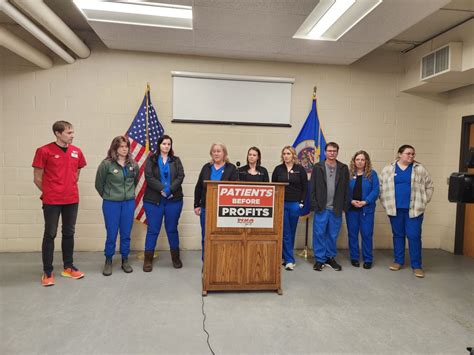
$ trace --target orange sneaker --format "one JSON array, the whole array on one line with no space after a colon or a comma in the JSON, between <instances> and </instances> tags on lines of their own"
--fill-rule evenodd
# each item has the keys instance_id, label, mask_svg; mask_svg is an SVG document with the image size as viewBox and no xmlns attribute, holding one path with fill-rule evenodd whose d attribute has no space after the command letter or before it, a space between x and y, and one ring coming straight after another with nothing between
<instances>
[{"instance_id":1,"label":"orange sneaker","mask_svg":"<svg viewBox=\"0 0 474 355\"><path fill-rule=\"evenodd\" d=\"M69 268L65 268L61 274L61 276L76 279L80 279L84 277L84 273L78 270L76 267L73 266Z\"/></svg>"},{"instance_id":2,"label":"orange sneaker","mask_svg":"<svg viewBox=\"0 0 474 355\"><path fill-rule=\"evenodd\" d=\"M43 274L41 282L42 286L49 287L47 286L52 286L55 284L54 275L52 272L49 275L46 273Z\"/></svg>"}]
</instances>

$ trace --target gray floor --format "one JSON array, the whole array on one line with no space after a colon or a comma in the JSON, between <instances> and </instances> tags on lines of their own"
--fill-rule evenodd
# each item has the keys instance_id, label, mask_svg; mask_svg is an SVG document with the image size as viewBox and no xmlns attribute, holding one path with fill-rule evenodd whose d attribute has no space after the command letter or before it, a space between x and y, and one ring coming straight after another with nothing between
<instances>
[{"instance_id":1,"label":"gray floor","mask_svg":"<svg viewBox=\"0 0 474 355\"><path fill-rule=\"evenodd\" d=\"M376 251L376 265L370 271L350 266L345 252L338 258L343 266L342 273L327 269L316 273L309 262L298 258L296 271L291 272L282 271L284 296L269 292L212 293L204 299L204 309L207 316L206 327L210 334L210 343L215 354L268 354L355 353L392 354L419 353L468 354L465 347L474 345L474 259L457 256L439 250L426 250L423 255L427 278L416 279L409 268L396 273L389 271L390 251ZM173 270L168 253L163 252L152 273L142 273L140 261L132 257L133 274L124 274L116 262L113 275L106 278L101 275L102 253L75 253L76 264L87 274L81 281L57 277L56 286L45 288L40 286L40 253L18 253L0 254L1 297L0 302L0 354L43 353L48 354L210 354L202 327L203 320L200 275L200 252L183 252L184 269ZM54 259L59 270L61 257L57 254Z\"/></svg>"}]
</instances>

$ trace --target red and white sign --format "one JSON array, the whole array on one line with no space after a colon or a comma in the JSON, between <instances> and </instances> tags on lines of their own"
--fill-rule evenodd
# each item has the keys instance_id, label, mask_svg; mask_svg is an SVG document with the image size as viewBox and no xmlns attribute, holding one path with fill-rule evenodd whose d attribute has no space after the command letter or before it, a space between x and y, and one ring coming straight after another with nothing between
<instances>
[{"instance_id":1,"label":"red and white sign","mask_svg":"<svg viewBox=\"0 0 474 355\"><path fill-rule=\"evenodd\" d=\"M274 215L275 187L271 186L245 185L218 185L217 223L217 227L222 227L273 228Z\"/></svg>"}]
</instances>

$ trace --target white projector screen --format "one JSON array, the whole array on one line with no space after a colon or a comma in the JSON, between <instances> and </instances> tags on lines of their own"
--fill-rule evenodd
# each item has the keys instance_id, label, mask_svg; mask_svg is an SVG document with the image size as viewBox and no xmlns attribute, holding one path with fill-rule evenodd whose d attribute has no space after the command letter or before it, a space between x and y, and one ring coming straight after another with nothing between
<instances>
[{"instance_id":1,"label":"white projector screen","mask_svg":"<svg viewBox=\"0 0 474 355\"><path fill-rule=\"evenodd\" d=\"M290 78L260 77L182 72L172 72L173 82L173 118L172 122L228 124L281 126L290 127L291 101L291 92L294 79Z\"/></svg>"}]
</instances>

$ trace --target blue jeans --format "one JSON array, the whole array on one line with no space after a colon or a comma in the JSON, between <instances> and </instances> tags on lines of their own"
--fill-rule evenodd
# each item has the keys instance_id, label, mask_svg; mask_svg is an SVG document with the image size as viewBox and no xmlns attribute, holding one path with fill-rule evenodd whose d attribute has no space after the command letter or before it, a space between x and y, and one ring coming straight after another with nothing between
<instances>
[{"instance_id":1,"label":"blue jeans","mask_svg":"<svg viewBox=\"0 0 474 355\"><path fill-rule=\"evenodd\" d=\"M123 258L127 258L130 251L130 237L134 219L135 199L131 200L123 201L115 201L103 200L102 208L103 212L106 230L107 234L106 238L104 254L106 258L112 258L115 253L117 235L120 230L120 253Z\"/></svg>"},{"instance_id":2,"label":"blue jeans","mask_svg":"<svg viewBox=\"0 0 474 355\"><path fill-rule=\"evenodd\" d=\"M294 248L296 231L298 222L300 215L300 211L299 202L284 201L284 205L283 238L283 249L282 256L285 264L288 263L295 263L294 252Z\"/></svg>"},{"instance_id":3,"label":"blue jeans","mask_svg":"<svg viewBox=\"0 0 474 355\"><path fill-rule=\"evenodd\" d=\"M313 229L313 248L316 261L322 263L326 262L328 258L334 258L337 254L336 242L342 223L342 216L336 216L332 210L326 209L323 212L314 212Z\"/></svg>"},{"instance_id":4,"label":"blue jeans","mask_svg":"<svg viewBox=\"0 0 474 355\"><path fill-rule=\"evenodd\" d=\"M411 266L413 269L422 268L422 243L421 239L422 229L423 214L414 218L409 218L409 209L397 209L397 216L389 216L392 229L394 252L394 262L403 265L405 262L405 236L408 240L409 244L409 251Z\"/></svg>"},{"instance_id":5,"label":"blue jeans","mask_svg":"<svg viewBox=\"0 0 474 355\"><path fill-rule=\"evenodd\" d=\"M374 213L365 213L361 210L358 211L350 210L346 212L346 220L348 232L348 240L351 260L359 260L360 256L359 245L359 232L360 232L362 243L362 254L364 262L369 263L373 263L373 241L374 219Z\"/></svg>"},{"instance_id":6,"label":"blue jeans","mask_svg":"<svg viewBox=\"0 0 474 355\"><path fill-rule=\"evenodd\" d=\"M179 249L179 241L178 226L179 220L183 206L183 200L173 201L161 198L159 205L147 202L144 202L144 207L148 224L145 245L145 251L154 251L164 218L166 232L171 250L175 250Z\"/></svg>"}]
</instances>

